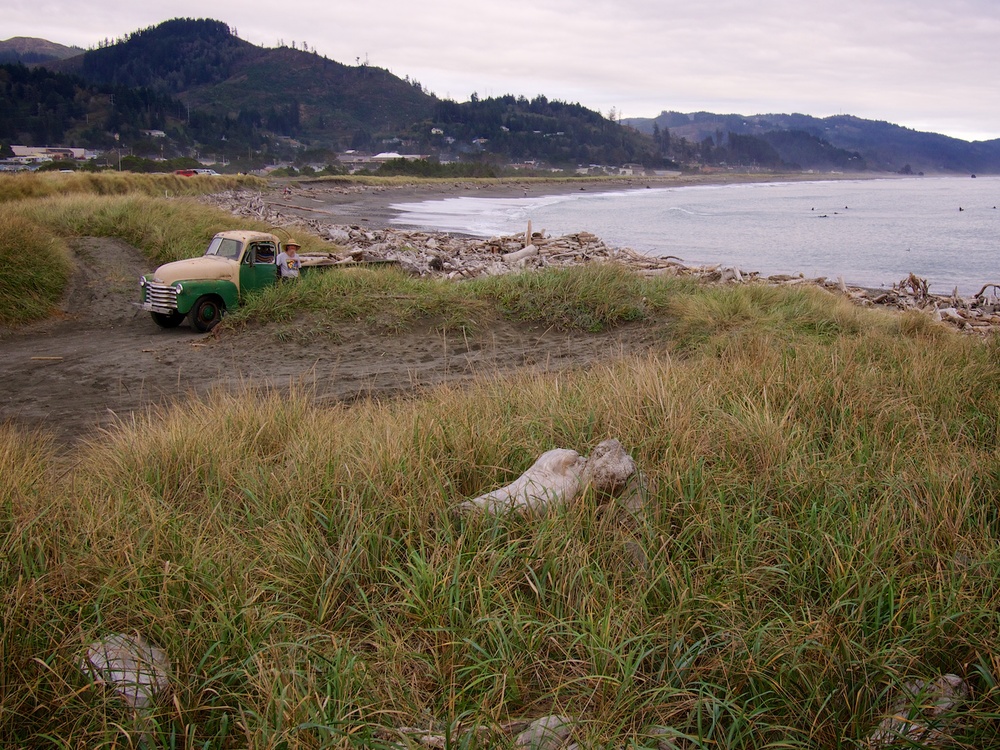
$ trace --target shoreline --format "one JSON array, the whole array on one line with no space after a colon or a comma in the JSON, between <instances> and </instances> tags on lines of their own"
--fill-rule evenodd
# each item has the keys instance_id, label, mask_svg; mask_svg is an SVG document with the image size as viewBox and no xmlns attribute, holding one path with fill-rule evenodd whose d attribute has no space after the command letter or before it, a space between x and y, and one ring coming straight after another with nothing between
<instances>
[{"instance_id":1,"label":"shoreline","mask_svg":"<svg viewBox=\"0 0 1000 750\"><path fill-rule=\"evenodd\" d=\"M284 180L277 183L264 200L304 219L322 217L329 223L379 229L402 228L391 221L402 213L392 207L396 204L424 202L458 197L511 198L563 195L587 192L595 194L631 190L748 184L881 179L898 176L878 173L840 174L770 173L737 174L714 173L703 175L683 175L668 177L618 177L457 179L361 181L349 178L313 180Z\"/></svg>"},{"instance_id":2,"label":"shoreline","mask_svg":"<svg viewBox=\"0 0 1000 750\"><path fill-rule=\"evenodd\" d=\"M360 263L397 263L414 275L455 279L515 272L523 268L616 260L646 275L685 275L716 283L760 282L772 285L813 285L847 296L858 305L924 311L934 319L967 332L988 334L1000 328L1000 303L996 298L1000 284L985 283L977 295L929 293L927 280L913 274L890 286L877 288L844 282L843 277L807 277L800 273L765 274L719 263L706 265L690 264L674 256L650 256L622 247L608 247L601 238L585 230L557 237L535 232L530 238L523 233L486 239L457 233L390 224L398 213L392 205L470 195L487 198L523 197L525 189L537 195L560 195L585 189L596 194L619 190L778 182L819 182L824 175L786 175L713 175L682 178L554 180L367 181L334 180L287 185L277 183L265 193L240 192L216 195L209 202L235 215L258 218L276 227L298 227L335 246L330 250L304 251L315 256L309 265L352 265ZM885 175L827 175L833 180L876 179Z\"/></svg>"}]
</instances>

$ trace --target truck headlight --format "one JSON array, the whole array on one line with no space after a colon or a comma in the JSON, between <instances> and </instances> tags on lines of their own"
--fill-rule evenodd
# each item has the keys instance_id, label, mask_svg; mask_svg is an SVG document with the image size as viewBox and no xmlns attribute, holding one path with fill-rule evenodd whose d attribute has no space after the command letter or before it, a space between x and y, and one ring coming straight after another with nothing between
<instances>
[{"instance_id":1,"label":"truck headlight","mask_svg":"<svg viewBox=\"0 0 1000 750\"><path fill-rule=\"evenodd\" d=\"M139 279L139 286L143 288L146 284L146 280L144 276L140 276Z\"/></svg>"},{"instance_id":2,"label":"truck headlight","mask_svg":"<svg viewBox=\"0 0 1000 750\"><path fill-rule=\"evenodd\" d=\"M180 294L183 292L183 287L181 283L178 283L174 285L174 287L177 293Z\"/></svg>"}]
</instances>

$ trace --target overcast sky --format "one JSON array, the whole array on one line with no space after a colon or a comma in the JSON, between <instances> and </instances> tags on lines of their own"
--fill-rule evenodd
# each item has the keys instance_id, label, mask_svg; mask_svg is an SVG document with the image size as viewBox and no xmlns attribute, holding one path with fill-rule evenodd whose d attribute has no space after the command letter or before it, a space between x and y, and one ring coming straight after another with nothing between
<instances>
[{"instance_id":1,"label":"overcast sky","mask_svg":"<svg viewBox=\"0 0 1000 750\"><path fill-rule=\"evenodd\" d=\"M122 3L115 0L5 0L0 37L31 36L84 48L175 17L213 18L228 23L243 39L262 46L297 43L345 64L366 61L417 81L437 96L465 102L474 91L482 97L510 94L574 101L607 114L612 107L624 117L652 117L665 110L752 114L793 111L820 117L845 113L975 141L1000 137L1000 0L839 0L817 7L802 0L500 0L489 2L446 0L378 0L334 2L327 0L162 0L156 3Z\"/></svg>"}]
</instances>

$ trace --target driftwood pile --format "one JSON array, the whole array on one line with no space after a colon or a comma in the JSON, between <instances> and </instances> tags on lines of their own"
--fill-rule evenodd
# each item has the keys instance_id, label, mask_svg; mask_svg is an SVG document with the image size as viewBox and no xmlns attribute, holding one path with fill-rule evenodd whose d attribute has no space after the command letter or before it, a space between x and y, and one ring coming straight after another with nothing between
<instances>
[{"instance_id":1,"label":"driftwood pile","mask_svg":"<svg viewBox=\"0 0 1000 750\"><path fill-rule=\"evenodd\" d=\"M371 228L325 222L321 218L303 217L287 209L321 212L315 209L299 209L266 199L261 192L231 191L204 197L205 201L239 216L263 221L273 226L303 229L332 243L329 253L304 253L303 265L327 265L396 264L414 275L460 279L510 273L528 269L578 265L584 263L617 263L647 275L684 276L716 283L758 282L776 285L815 285L846 296L858 305L923 311L937 320L965 332L984 335L1000 330L1000 283L987 283L973 297L962 297L956 291L949 295L930 294L927 281L911 273L888 290L848 286L842 280L784 275L765 276L723 265L693 266L674 256L654 257L626 248L612 248L590 232L580 232L555 238L533 230L529 221L526 233L487 239L413 230Z\"/></svg>"}]
</instances>

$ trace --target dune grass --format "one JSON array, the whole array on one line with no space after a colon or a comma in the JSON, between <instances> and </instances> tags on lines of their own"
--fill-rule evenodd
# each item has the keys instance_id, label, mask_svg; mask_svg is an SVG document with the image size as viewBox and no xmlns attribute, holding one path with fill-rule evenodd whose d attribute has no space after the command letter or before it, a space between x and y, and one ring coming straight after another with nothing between
<instances>
[{"instance_id":1,"label":"dune grass","mask_svg":"<svg viewBox=\"0 0 1000 750\"><path fill-rule=\"evenodd\" d=\"M666 301L676 316L662 350L576 373L485 378L466 388L440 387L405 400L319 407L305 385L282 392L220 393L129 420L65 456L41 436L0 429L0 735L21 747L121 747L145 737L150 746L289 748L420 746L396 731L409 726L451 736L449 747L505 747L500 733L469 734L468 727L556 713L574 716L583 747L657 747L656 733L670 731L698 748L854 748L868 736L903 681L955 671L972 686L950 747L991 747L1000 742L1000 545L1000 371L998 346L926 329L904 318L824 306L822 293L733 289L688 290ZM618 437L636 459L650 485L645 512L638 518L615 506L597 509L592 498L540 517L453 517L455 503L512 480L548 448L573 447L585 454L606 437ZM106 693L88 685L76 667L85 645L108 632L142 632L172 658L174 688L145 722L138 723Z\"/></svg>"},{"instance_id":2,"label":"dune grass","mask_svg":"<svg viewBox=\"0 0 1000 750\"><path fill-rule=\"evenodd\" d=\"M5 242L0 254L0 325L17 325L48 317L64 292L73 268L67 242L83 236L117 238L137 248L149 258L151 269L162 263L200 255L214 233L235 227L234 218L226 212L194 201L193 196L225 189L262 187L265 183L257 177L180 177L172 175L98 174L21 174L0 177L0 228L5 229ZM329 245L313 235L296 231L295 236L305 251L330 250ZM237 223L240 228L277 231L263 222L241 219ZM288 230L277 230L280 236L288 237Z\"/></svg>"},{"instance_id":3,"label":"dune grass","mask_svg":"<svg viewBox=\"0 0 1000 750\"><path fill-rule=\"evenodd\" d=\"M0 249L0 325L19 325L51 316L63 294L74 267L67 241L80 236L112 237L123 240L144 252L152 265L199 254L215 232L233 227L233 219L228 214L184 198L227 189L265 186L263 179L248 177L181 177L173 175L142 175L127 173L20 173L0 176L0 227L5 241ZM263 223L240 222L249 228L268 229Z\"/></svg>"},{"instance_id":4,"label":"dune grass","mask_svg":"<svg viewBox=\"0 0 1000 750\"><path fill-rule=\"evenodd\" d=\"M71 257L65 243L59 236L18 213L5 211L0 206L0 236L6 238L0 246L0 325L12 326L47 317L56 309L73 269Z\"/></svg>"},{"instance_id":5,"label":"dune grass","mask_svg":"<svg viewBox=\"0 0 1000 750\"><path fill-rule=\"evenodd\" d=\"M47 172L27 172L0 175L0 203L29 199L71 195L93 195L102 196L140 194L155 197L194 196L241 188L260 189L266 185L265 179L249 176L204 176L186 177L170 174L140 174L125 172L103 172L99 173L77 172L70 174Z\"/></svg>"},{"instance_id":6,"label":"dune grass","mask_svg":"<svg viewBox=\"0 0 1000 750\"><path fill-rule=\"evenodd\" d=\"M390 269L328 272L259 296L225 324L302 321L315 330L352 320L388 334L430 319L447 330L483 331L497 315L533 325L590 331L641 321L663 338L661 350L578 373L483 379L466 388L442 387L399 401L317 407L306 384L280 392L219 393L123 422L90 443L67 451L40 435L0 425L0 733L10 746L282 748L420 746L397 731L411 726L450 736L449 747L502 747L510 743L497 731L471 734L468 729L553 713L573 715L583 747L658 747L654 734L674 733L698 748L852 748L864 741L905 681L958 672L972 687L950 746L987 748L1000 743L1000 550L999 344L959 338L922 317L869 312L814 288L718 287L642 278L611 267L596 266L460 284L414 280ZM120 237L159 261L196 253L227 215L184 202L132 194L13 200L0 206L0 225L58 268L63 238L87 234ZM454 517L450 509L464 499L512 480L549 447L589 450L606 437L618 437L637 460L651 487L644 515L594 506L593 498L538 518ZM106 692L89 685L77 667L87 644L111 632L139 632L165 649L173 662L173 688L148 718L138 721Z\"/></svg>"},{"instance_id":7,"label":"dune grass","mask_svg":"<svg viewBox=\"0 0 1000 750\"><path fill-rule=\"evenodd\" d=\"M186 199L166 200L133 193L128 195L101 196L77 194L0 203L0 231L4 231L5 242L0 252L0 325L16 325L48 317L63 295L73 269L73 261L67 244L72 238L85 236L108 237L122 240L141 250L150 260L151 267L167 261L199 255L215 232L233 227L232 217L224 212ZM264 223L241 222L241 226L266 230Z\"/></svg>"},{"instance_id":8,"label":"dune grass","mask_svg":"<svg viewBox=\"0 0 1000 750\"><path fill-rule=\"evenodd\" d=\"M681 280L645 279L620 265L592 265L486 278L463 282L414 278L395 268L367 268L311 270L296 284L273 288L248 298L237 313L227 318L224 324L239 327L307 318L306 335L336 334L336 323L359 322L379 331L401 331L431 319L444 331L481 332L498 317L548 328L598 332L631 322L647 320L666 309L670 296L696 285Z\"/></svg>"},{"instance_id":9,"label":"dune grass","mask_svg":"<svg viewBox=\"0 0 1000 750\"><path fill-rule=\"evenodd\" d=\"M748 330L783 338L790 347L799 341L830 341L841 335L855 335L867 328L931 337L944 335L925 315L902 316L862 309L845 299L811 285L792 289L750 284L737 287L709 287L689 278L645 277L617 264L593 264L455 282L414 278L393 267L312 270L296 284L269 289L248 298L222 325L235 328L260 327L272 323L301 323L301 336L329 335L335 338L340 323L360 323L380 332L399 332L430 320L442 331L482 333L498 318L543 328L567 331L602 332L635 322L655 327L677 352L725 347Z\"/></svg>"},{"instance_id":10,"label":"dune grass","mask_svg":"<svg viewBox=\"0 0 1000 750\"><path fill-rule=\"evenodd\" d=\"M17 214L51 232L67 238L85 236L116 238L134 246L150 259L152 265L201 254L214 233L233 227L233 217L227 213L186 199L168 200L135 194L121 196L95 196L85 195L47 198L0 205L0 212ZM240 226L267 231L264 222L240 221Z\"/></svg>"}]
</instances>

